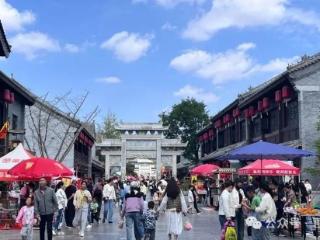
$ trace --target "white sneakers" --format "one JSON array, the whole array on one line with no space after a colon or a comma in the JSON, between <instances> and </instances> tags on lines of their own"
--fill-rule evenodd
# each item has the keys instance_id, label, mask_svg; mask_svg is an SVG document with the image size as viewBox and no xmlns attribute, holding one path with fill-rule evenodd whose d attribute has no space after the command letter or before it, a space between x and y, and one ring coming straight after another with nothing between
<instances>
[{"instance_id":1,"label":"white sneakers","mask_svg":"<svg viewBox=\"0 0 320 240\"><path fill-rule=\"evenodd\" d=\"M88 224L86 228L88 229L91 229L92 227L92 225L90 224L89 225Z\"/></svg>"},{"instance_id":2,"label":"white sneakers","mask_svg":"<svg viewBox=\"0 0 320 240\"><path fill-rule=\"evenodd\" d=\"M84 232L80 232L79 235L80 237L84 237Z\"/></svg>"}]
</instances>

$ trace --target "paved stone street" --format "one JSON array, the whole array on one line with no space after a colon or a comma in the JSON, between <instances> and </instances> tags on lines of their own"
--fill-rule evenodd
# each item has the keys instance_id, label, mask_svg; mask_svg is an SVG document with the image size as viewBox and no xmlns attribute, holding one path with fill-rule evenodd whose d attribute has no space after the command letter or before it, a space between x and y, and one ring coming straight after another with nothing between
<instances>
[{"instance_id":1,"label":"paved stone street","mask_svg":"<svg viewBox=\"0 0 320 240\"><path fill-rule=\"evenodd\" d=\"M219 224L217 216L217 213L210 209L204 209L200 215L193 215L189 217L189 219L193 225L193 229L189 232L184 231L180 238L184 240L194 240L197 238L203 240L220 240L220 233ZM84 239L106 240L126 240L125 229L118 229L117 224L109 224L105 223L107 224L94 225L92 229L87 231ZM157 225L157 231L156 240L166 240L166 224L165 220L164 215L161 215ZM0 235L0 239L7 240L18 240L20 239L18 231L2 231ZM59 240L70 240L81 239L78 235L76 230L65 230L66 235L64 236L55 237L54 239ZM40 233L36 230L34 233L34 239L37 240L39 239L38 234ZM274 240L285 240L290 238L276 238L275 236ZM294 239L301 239L299 236ZM247 236L245 239L249 239Z\"/></svg>"}]
</instances>

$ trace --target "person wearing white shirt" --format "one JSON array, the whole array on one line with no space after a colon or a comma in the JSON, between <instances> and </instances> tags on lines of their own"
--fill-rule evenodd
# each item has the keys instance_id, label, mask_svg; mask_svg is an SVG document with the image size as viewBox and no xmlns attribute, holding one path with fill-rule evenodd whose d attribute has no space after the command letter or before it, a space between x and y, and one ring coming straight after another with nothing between
<instances>
[{"instance_id":1,"label":"person wearing white shirt","mask_svg":"<svg viewBox=\"0 0 320 240\"><path fill-rule=\"evenodd\" d=\"M312 186L307 178L304 182L305 187L309 195L312 193Z\"/></svg>"},{"instance_id":2,"label":"person wearing white shirt","mask_svg":"<svg viewBox=\"0 0 320 240\"><path fill-rule=\"evenodd\" d=\"M272 197L269 192L271 191L266 183L261 183L260 186L261 198L262 196L260 206L256 207L255 212L259 213L259 220L261 220L262 224L260 231L261 240L270 240L271 236L269 230L268 230L266 225L267 221L275 221L277 214L276 206L274 201Z\"/></svg>"},{"instance_id":3,"label":"person wearing white shirt","mask_svg":"<svg viewBox=\"0 0 320 240\"><path fill-rule=\"evenodd\" d=\"M58 206L58 214L57 214L53 228L53 232L52 230L53 235L62 235L65 233L61 232L61 226L63 222L64 211L67 205L68 201L66 194L63 188L64 183L61 180L56 186L56 195Z\"/></svg>"},{"instance_id":4,"label":"person wearing white shirt","mask_svg":"<svg viewBox=\"0 0 320 240\"><path fill-rule=\"evenodd\" d=\"M193 192L193 187L194 186L190 185L188 193L188 199L187 197L188 201L188 212L189 210L192 214L193 210L193 207L195 199L194 198L192 190Z\"/></svg>"},{"instance_id":5,"label":"person wearing white shirt","mask_svg":"<svg viewBox=\"0 0 320 240\"><path fill-rule=\"evenodd\" d=\"M103 224L107 218L109 223L113 223L113 212L114 202L116 201L116 197L115 190L113 185L113 181L110 179L109 179L103 189L104 208L104 211Z\"/></svg>"},{"instance_id":6,"label":"person wearing white shirt","mask_svg":"<svg viewBox=\"0 0 320 240\"><path fill-rule=\"evenodd\" d=\"M232 204L231 198L231 194L233 187L233 183L230 181L228 181L224 183L224 189L221 194L219 200L219 220L221 227L222 230L226 221L227 220L231 220L232 216L231 206Z\"/></svg>"}]
</instances>

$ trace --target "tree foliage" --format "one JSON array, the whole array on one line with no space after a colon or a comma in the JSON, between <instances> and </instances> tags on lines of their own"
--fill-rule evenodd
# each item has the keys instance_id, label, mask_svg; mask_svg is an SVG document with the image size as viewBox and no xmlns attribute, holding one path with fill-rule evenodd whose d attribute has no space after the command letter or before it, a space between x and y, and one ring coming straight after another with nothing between
<instances>
[{"instance_id":1,"label":"tree foliage","mask_svg":"<svg viewBox=\"0 0 320 240\"><path fill-rule=\"evenodd\" d=\"M107 138L110 139L114 138L118 138L120 137L120 133L117 129L117 127L119 123L117 118L115 114L111 112L108 112L108 113L104 120L102 129L102 134L103 138Z\"/></svg>"},{"instance_id":2,"label":"tree foliage","mask_svg":"<svg viewBox=\"0 0 320 240\"><path fill-rule=\"evenodd\" d=\"M196 162L199 160L198 152L199 146L197 142L197 138L196 134L207 125L209 124L209 118L206 106L203 102L199 102L192 98L187 98L189 99L182 100L179 104L175 104L170 112L163 112L160 116L164 126L166 126L170 129L166 132L166 137L171 138L181 138L182 142L187 144L184 154L184 158L185 157Z\"/></svg>"}]
</instances>

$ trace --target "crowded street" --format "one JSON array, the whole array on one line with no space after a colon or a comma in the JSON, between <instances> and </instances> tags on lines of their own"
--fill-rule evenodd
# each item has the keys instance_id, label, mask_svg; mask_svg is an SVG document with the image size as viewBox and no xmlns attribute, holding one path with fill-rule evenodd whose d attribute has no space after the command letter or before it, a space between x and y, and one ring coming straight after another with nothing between
<instances>
[{"instance_id":1,"label":"crowded street","mask_svg":"<svg viewBox=\"0 0 320 240\"><path fill-rule=\"evenodd\" d=\"M194 228L190 231L184 231L179 239L186 240L193 240L197 239L202 240L220 240L220 227L217 212L215 212L211 209L203 208L201 214L188 215L188 218L191 222ZM92 240L126 240L125 229L119 229L117 225L117 221L113 224L104 224L94 225L87 233L85 239ZM162 214L157 223L156 240L167 240L166 229L166 220ZM58 236L54 238L57 240L70 240L81 239L78 234L76 230L67 229L64 236ZM7 240L19 240L19 232L15 231L1 231L0 239ZM281 237L277 237L273 236L271 240L283 240L290 239L292 238ZM37 232L39 230L35 230L34 240L38 240L39 238ZM298 235L295 239L302 239ZM251 239L246 237L245 239Z\"/></svg>"},{"instance_id":2,"label":"crowded street","mask_svg":"<svg viewBox=\"0 0 320 240\"><path fill-rule=\"evenodd\" d=\"M92 0L88 1L80 0L0 0L0 240L290 240L320 240L320 0Z\"/></svg>"}]
</instances>

